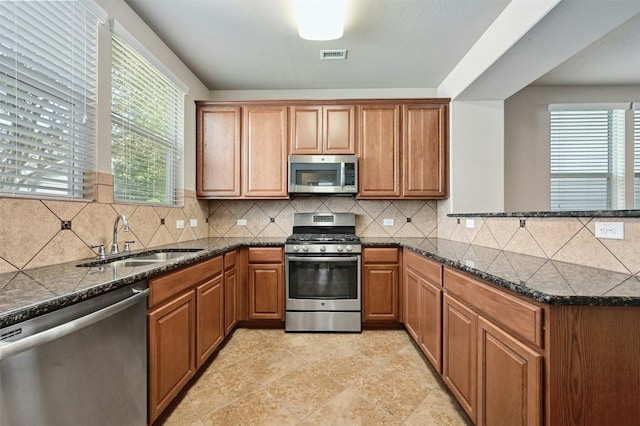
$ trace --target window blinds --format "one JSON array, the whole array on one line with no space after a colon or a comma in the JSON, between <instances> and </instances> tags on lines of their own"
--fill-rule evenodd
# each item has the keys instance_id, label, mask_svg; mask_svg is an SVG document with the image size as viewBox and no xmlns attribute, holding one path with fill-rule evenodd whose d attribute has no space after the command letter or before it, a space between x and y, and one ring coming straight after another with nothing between
<instances>
[{"instance_id":1,"label":"window blinds","mask_svg":"<svg viewBox=\"0 0 640 426\"><path fill-rule=\"evenodd\" d=\"M634 144L634 209L640 209L640 106L638 103L634 103L633 118Z\"/></svg>"},{"instance_id":2,"label":"window blinds","mask_svg":"<svg viewBox=\"0 0 640 426\"><path fill-rule=\"evenodd\" d=\"M97 38L98 22L106 18L92 2L66 1L0 1L0 192L7 194L63 198L91 198L92 194L96 152L96 122Z\"/></svg>"},{"instance_id":3,"label":"window blinds","mask_svg":"<svg viewBox=\"0 0 640 426\"><path fill-rule=\"evenodd\" d=\"M625 109L612 109L568 110L550 110L550 128L551 210L594 210L615 209L624 208L624 183Z\"/></svg>"},{"instance_id":4,"label":"window blinds","mask_svg":"<svg viewBox=\"0 0 640 426\"><path fill-rule=\"evenodd\" d=\"M185 92L154 65L118 32L114 31L112 38L112 170L114 177L114 199L121 202L144 203L167 205L182 205L184 106Z\"/></svg>"}]
</instances>

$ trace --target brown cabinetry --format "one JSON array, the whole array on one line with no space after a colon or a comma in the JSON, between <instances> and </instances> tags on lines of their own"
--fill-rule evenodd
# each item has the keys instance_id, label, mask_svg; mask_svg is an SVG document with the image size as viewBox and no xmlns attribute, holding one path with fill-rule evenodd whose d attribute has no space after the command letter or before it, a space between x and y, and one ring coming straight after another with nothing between
<instances>
[{"instance_id":1,"label":"brown cabinetry","mask_svg":"<svg viewBox=\"0 0 640 426\"><path fill-rule=\"evenodd\" d=\"M358 123L359 183L358 198L396 198L401 195L400 186L401 178L400 169L401 165L400 156L400 105L377 105L362 105L358 107Z\"/></svg>"},{"instance_id":2,"label":"brown cabinetry","mask_svg":"<svg viewBox=\"0 0 640 426\"><path fill-rule=\"evenodd\" d=\"M230 334L238 323L239 317L238 297L239 285L237 263L237 249L224 254L224 331L224 335L226 336Z\"/></svg>"},{"instance_id":3,"label":"brown cabinetry","mask_svg":"<svg viewBox=\"0 0 640 426\"><path fill-rule=\"evenodd\" d=\"M173 272L149 280L150 289L148 319L149 329L148 343L149 369L149 420L151 424L169 404L194 374L197 369L216 348L224 337L223 314L223 268L222 255Z\"/></svg>"},{"instance_id":4,"label":"brown cabinetry","mask_svg":"<svg viewBox=\"0 0 640 426\"><path fill-rule=\"evenodd\" d=\"M249 310L248 317L249 320L284 320L284 281L283 248L258 248L250 247L248 257L248 291L249 301L248 306Z\"/></svg>"},{"instance_id":5,"label":"brown cabinetry","mask_svg":"<svg viewBox=\"0 0 640 426\"><path fill-rule=\"evenodd\" d=\"M196 168L196 188L198 197L216 197L235 198L241 196L240 177L240 154L241 142L240 137L241 107L207 106L197 107L197 127L196 150L197 163Z\"/></svg>"},{"instance_id":6,"label":"brown cabinetry","mask_svg":"<svg viewBox=\"0 0 640 426\"><path fill-rule=\"evenodd\" d=\"M438 372L442 372L442 287L441 283L442 267L440 263L426 258L410 250L405 250L403 256L404 274L403 278L404 300L404 318L405 326L429 361Z\"/></svg>"},{"instance_id":7,"label":"brown cabinetry","mask_svg":"<svg viewBox=\"0 0 640 426\"><path fill-rule=\"evenodd\" d=\"M446 293L444 297L443 379L467 413L476 424L542 425L542 403L543 387L542 374L544 357L542 353L543 334L542 319L545 311L540 307L498 290L467 275L445 266L443 280Z\"/></svg>"},{"instance_id":8,"label":"brown cabinetry","mask_svg":"<svg viewBox=\"0 0 640 426\"><path fill-rule=\"evenodd\" d=\"M448 195L448 100L440 100L429 103L416 103L361 105L358 109L359 137L358 149L360 155L359 174L359 198L405 198L409 199L444 198Z\"/></svg>"},{"instance_id":9,"label":"brown cabinetry","mask_svg":"<svg viewBox=\"0 0 640 426\"><path fill-rule=\"evenodd\" d=\"M402 196L406 198L443 198L447 196L448 190L448 104L414 104L402 106L402 114L403 144L402 149L403 169Z\"/></svg>"},{"instance_id":10,"label":"brown cabinetry","mask_svg":"<svg viewBox=\"0 0 640 426\"><path fill-rule=\"evenodd\" d=\"M399 250L395 248L364 248L362 257L363 261L362 293L363 307L363 322L400 322L399 283Z\"/></svg>"},{"instance_id":11,"label":"brown cabinetry","mask_svg":"<svg viewBox=\"0 0 640 426\"><path fill-rule=\"evenodd\" d=\"M290 154L323 154L330 155L355 154L355 106L349 105L308 105L306 106L292 106L290 110L290 125L291 145Z\"/></svg>"}]
</instances>

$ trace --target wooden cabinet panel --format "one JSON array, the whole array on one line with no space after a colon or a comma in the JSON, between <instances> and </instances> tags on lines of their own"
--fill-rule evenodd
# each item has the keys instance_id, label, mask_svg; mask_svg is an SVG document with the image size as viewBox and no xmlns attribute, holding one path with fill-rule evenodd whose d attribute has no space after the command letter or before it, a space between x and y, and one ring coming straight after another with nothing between
<instances>
[{"instance_id":1,"label":"wooden cabinet panel","mask_svg":"<svg viewBox=\"0 0 640 426\"><path fill-rule=\"evenodd\" d=\"M287 106L248 106L243 108L242 163L244 180L243 185L243 192L245 197L256 198L288 198L287 178L288 121Z\"/></svg>"},{"instance_id":2,"label":"wooden cabinet panel","mask_svg":"<svg viewBox=\"0 0 640 426\"><path fill-rule=\"evenodd\" d=\"M442 289L429 283L427 280L420 279L418 288L419 322L419 336L417 341L420 348L438 372L442 372Z\"/></svg>"},{"instance_id":3,"label":"wooden cabinet panel","mask_svg":"<svg viewBox=\"0 0 640 426\"><path fill-rule=\"evenodd\" d=\"M458 271L445 266L444 275L445 287L449 293L453 294L465 303L531 342L539 346L543 345L543 312L542 308L510 295L504 291L494 288Z\"/></svg>"},{"instance_id":4,"label":"wooden cabinet panel","mask_svg":"<svg viewBox=\"0 0 640 426\"><path fill-rule=\"evenodd\" d=\"M404 301L404 306L403 313L405 326L410 334L416 342L420 342L420 326L421 318L419 312L419 290L421 277L412 270L405 268L405 271L403 279Z\"/></svg>"},{"instance_id":5,"label":"wooden cabinet panel","mask_svg":"<svg viewBox=\"0 0 640 426\"><path fill-rule=\"evenodd\" d=\"M221 274L196 288L196 323L197 361L196 368L199 368L208 358L224 339L224 311L223 282L224 276Z\"/></svg>"},{"instance_id":6,"label":"wooden cabinet panel","mask_svg":"<svg viewBox=\"0 0 640 426\"><path fill-rule=\"evenodd\" d=\"M196 153L197 159L196 172L196 183L197 197L237 197L241 196L240 177L240 149L241 145L240 132L240 107L229 107L203 106L197 108L197 124Z\"/></svg>"},{"instance_id":7,"label":"wooden cabinet panel","mask_svg":"<svg viewBox=\"0 0 640 426\"><path fill-rule=\"evenodd\" d=\"M283 249L279 247L249 247L248 262L250 263L283 263Z\"/></svg>"},{"instance_id":8,"label":"wooden cabinet panel","mask_svg":"<svg viewBox=\"0 0 640 426\"><path fill-rule=\"evenodd\" d=\"M284 320L284 291L283 268L283 264L249 264L249 320Z\"/></svg>"},{"instance_id":9,"label":"wooden cabinet panel","mask_svg":"<svg viewBox=\"0 0 640 426\"><path fill-rule=\"evenodd\" d=\"M399 121L401 108L397 105L364 105L358 107L358 124L359 128L358 137L359 167L359 198L394 198L400 196L400 125Z\"/></svg>"},{"instance_id":10,"label":"wooden cabinet panel","mask_svg":"<svg viewBox=\"0 0 640 426\"><path fill-rule=\"evenodd\" d=\"M149 419L151 424L169 404L183 387L195 373L196 368L195 317L196 307L195 292L189 292L159 307L148 314L149 335L148 339L149 351Z\"/></svg>"},{"instance_id":11,"label":"wooden cabinet panel","mask_svg":"<svg viewBox=\"0 0 640 426\"><path fill-rule=\"evenodd\" d=\"M355 154L356 149L355 144L355 106L347 105L336 105L332 106L323 106L323 153L332 155Z\"/></svg>"},{"instance_id":12,"label":"wooden cabinet panel","mask_svg":"<svg viewBox=\"0 0 640 426\"><path fill-rule=\"evenodd\" d=\"M364 265L363 270L363 321L399 321L399 294L398 265Z\"/></svg>"},{"instance_id":13,"label":"wooden cabinet panel","mask_svg":"<svg viewBox=\"0 0 640 426\"><path fill-rule=\"evenodd\" d=\"M479 354L478 377L479 389L478 418L476 423L480 425L542 425L542 371L543 357L516 340L483 318L479 317L479 335L478 346Z\"/></svg>"},{"instance_id":14,"label":"wooden cabinet panel","mask_svg":"<svg viewBox=\"0 0 640 426\"><path fill-rule=\"evenodd\" d=\"M327 155L350 154L355 154L355 106L343 105L337 105L311 106L292 106L290 112L291 154L323 154Z\"/></svg>"},{"instance_id":15,"label":"wooden cabinet panel","mask_svg":"<svg viewBox=\"0 0 640 426\"><path fill-rule=\"evenodd\" d=\"M238 272L235 267L224 272L224 294L225 306L224 310L225 326L224 334L226 336L230 334L238 323L238 306L237 302L238 296Z\"/></svg>"},{"instance_id":16,"label":"wooden cabinet panel","mask_svg":"<svg viewBox=\"0 0 640 426\"><path fill-rule=\"evenodd\" d=\"M443 300L443 315L444 319L443 332L443 379L462 407L475 424L477 413L477 367L478 363L477 352L477 314L465 306L445 294Z\"/></svg>"},{"instance_id":17,"label":"wooden cabinet panel","mask_svg":"<svg viewBox=\"0 0 640 426\"><path fill-rule=\"evenodd\" d=\"M417 105L404 105L402 117L403 129L403 175L402 196L410 198L442 198L448 195L448 137L447 133L448 111L448 104L419 104Z\"/></svg>"}]
</instances>

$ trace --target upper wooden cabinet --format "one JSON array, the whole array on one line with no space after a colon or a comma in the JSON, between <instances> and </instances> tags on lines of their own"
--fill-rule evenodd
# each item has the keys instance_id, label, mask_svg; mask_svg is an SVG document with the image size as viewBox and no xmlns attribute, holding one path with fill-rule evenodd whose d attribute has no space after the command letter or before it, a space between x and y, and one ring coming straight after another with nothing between
<instances>
[{"instance_id":1,"label":"upper wooden cabinet","mask_svg":"<svg viewBox=\"0 0 640 426\"><path fill-rule=\"evenodd\" d=\"M291 141L290 154L319 154L332 155L355 154L355 105L332 105L316 106L310 105L308 106L292 106L290 110L290 129Z\"/></svg>"},{"instance_id":2,"label":"upper wooden cabinet","mask_svg":"<svg viewBox=\"0 0 640 426\"><path fill-rule=\"evenodd\" d=\"M419 103L363 105L358 108L358 148L360 156L359 173L359 198L374 198L378 199L391 198L444 198L448 196L448 99L431 103Z\"/></svg>"},{"instance_id":3,"label":"upper wooden cabinet","mask_svg":"<svg viewBox=\"0 0 640 426\"><path fill-rule=\"evenodd\" d=\"M241 111L240 107L201 106L197 108L197 137L196 150L197 162L196 185L198 197L225 197L233 198L241 196L240 179L240 135Z\"/></svg>"},{"instance_id":4,"label":"upper wooden cabinet","mask_svg":"<svg viewBox=\"0 0 640 426\"><path fill-rule=\"evenodd\" d=\"M401 177L400 172L400 105L360 105L358 109L358 116L359 130L358 134L359 166L359 183L358 198L397 198L401 195L400 188Z\"/></svg>"},{"instance_id":5,"label":"upper wooden cabinet","mask_svg":"<svg viewBox=\"0 0 640 426\"><path fill-rule=\"evenodd\" d=\"M243 190L244 196L250 198L288 198L287 177L287 165L288 155L287 151L288 139L288 132L287 127L288 121L287 106L248 106L243 108L242 158Z\"/></svg>"},{"instance_id":6,"label":"upper wooden cabinet","mask_svg":"<svg viewBox=\"0 0 640 426\"><path fill-rule=\"evenodd\" d=\"M448 196L448 104L418 104L416 105L404 105L402 111L403 145L402 149L403 171L402 196L408 198L442 198Z\"/></svg>"}]
</instances>

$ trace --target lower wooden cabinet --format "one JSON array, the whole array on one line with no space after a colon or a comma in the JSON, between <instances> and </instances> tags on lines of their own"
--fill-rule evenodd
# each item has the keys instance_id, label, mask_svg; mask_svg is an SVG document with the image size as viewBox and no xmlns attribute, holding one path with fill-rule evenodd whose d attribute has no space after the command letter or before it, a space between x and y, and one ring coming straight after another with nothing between
<instances>
[{"instance_id":1,"label":"lower wooden cabinet","mask_svg":"<svg viewBox=\"0 0 640 426\"><path fill-rule=\"evenodd\" d=\"M239 286L238 275L238 270L236 264L237 254L237 250L225 253L224 258L224 335L226 336L230 334L236 326L239 320L238 297Z\"/></svg>"},{"instance_id":2,"label":"lower wooden cabinet","mask_svg":"<svg viewBox=\"0 0 640 426\"><path fill-rule=\"evenodd\" d=\"M215 350L224 338L223 257L218 256L191 266L150 279L149 284L150 291L148 317L149 397L149 423L153 423L194 375L197 370Z\"/></svg>"},{"instance_id":3,"label":"lower wooden cabinet","mask_svg":"<svg viewBox=\"0 0 640 426\"><path fill-rule=\"evenodd\" d=\"M362 258L362 296L363 322L400 322L399 283L399 250L395 248L364 248Z\"/></svg>"},{"instance_id":4,"label":"lower wooden cabinet","mask_svg":"<svg viewBox=\"0 0 640 426\"><path fill-rule=\"evenodd\" d=\"M406 250L403 255L404 322L406 327L424 354L438 372L442 373L442 288L441 283L442 267L440 263L426 258L412 251Z\"/></svg>"},{"instance_id":5,"label":"lower wooden cabinet","mask_svg":"<svg viewBox=\"0 0 640 426\"><path fill-rule=\"evenodd\" d=\"M475 424L477 416L477 390L478 386L477 375L478 358L477 353L478 332L477 327L478 315L473 311L449 296L445 293L443 304L444 317L443 324L443 369L442 376L444 381L470 418Z\"/></svg>"},{"instance_id":6,"label":"lower wooden cabinet","mask_svg":"<svg viewBox=\"0 0 640 426\"><path fill-rule=\"evenodd\" d=\"M192 290L168 302L149 312L148 317L149 335L148 339L149 349L149 421L151 424L169 404L195 373L196 367L196 341L194 324L196 312L196 299L195 294Z\"/></svg>"},{"instance_id":7,"label":"lower wooden cabinet","mask_svg":"<svg viewBox=\"0 0 640 426\"><path fill-rule=\"evenodd\" d=\"M248 257L248 291L249 299L248 306L249 310L248 315L249 320L284 320L284 260L282 248L256 248L250 247Z\"/></svg>"}]
</instances>

